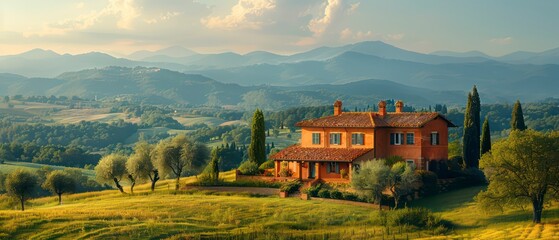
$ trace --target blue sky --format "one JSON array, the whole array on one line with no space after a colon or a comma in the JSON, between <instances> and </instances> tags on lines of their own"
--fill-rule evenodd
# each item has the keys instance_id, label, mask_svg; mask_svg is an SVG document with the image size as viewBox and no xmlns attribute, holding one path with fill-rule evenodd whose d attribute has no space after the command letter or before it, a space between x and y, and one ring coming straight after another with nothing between
<instances>
[{"instance_id":1,"label":"blue sky","mask_svg":"<svg viewBox=\"0 0 559 240\"><path fill-rule=\"evenodd\" d=\"M559 1L479 0L458 1L454 0L388 0L384 1L368 0L142 0L25 0L1 0L0 5L0 55L13 54L36 48L50 49L60 53L78 53L98 51L120 54L126 54L139 50L155 50L169 46L182 46L200 52L233 51L243 53L258 50L262 50L285 54L302 51L321 46L335 46L367 40L379 40L409 50L427 53L439 50L463 51L479 50L492 55L501 55L516 51L540 51L559 47Z\"/></svg>"}]
</instances>

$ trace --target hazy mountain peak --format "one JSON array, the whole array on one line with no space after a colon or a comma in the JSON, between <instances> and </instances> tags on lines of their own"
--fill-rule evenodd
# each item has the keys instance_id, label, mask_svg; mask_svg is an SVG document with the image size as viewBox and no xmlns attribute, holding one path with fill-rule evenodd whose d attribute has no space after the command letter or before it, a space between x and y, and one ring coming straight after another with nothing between
<instances>
[{"instance_id":1,"label":"hazy mountain peak","mask_svg":"<svg viewBox=\"0 0 559 240\"><path fill-rule=\"evenodd\" d=\"M429 54L432 55L444 56L455 57L481 57L491 59L492 57L480 51L471 51L461 52L447 51L441 50L443 51L436 51Z\"/></svg>"},{"instance_id":2,"label":"hazy mountain peak","mask_svg":"<svg viewBox=\"0 0 559 240\"><path fill-rule=\"evenodd\" d=\"M189 49L185 48L181 46L170 46L156 51L140 50L128 55L128 58L138 60L144 60L144 59L156 56L164 56L174 58L181 58L190 56L198 54L198 53Z\"/></svg>"},{"instance_id":3,"label":"hazy mountain peak","mask_svg":"<svg viewBox=\"0 0 559 240\"><path fill-rule=\"evenodd\" d=\"M60 56L59 54L51 50L46 50L38 48L25 52L18 55L19 56L24 58L33 59L42 59L56 57Z\"/></svg>"}]
</instances>

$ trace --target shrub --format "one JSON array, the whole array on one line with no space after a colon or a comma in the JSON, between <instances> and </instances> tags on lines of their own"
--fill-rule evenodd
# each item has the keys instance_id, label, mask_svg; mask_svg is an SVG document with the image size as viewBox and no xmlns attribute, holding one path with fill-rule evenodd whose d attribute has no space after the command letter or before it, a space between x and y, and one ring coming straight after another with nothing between
<instances>
[{"instance_id":1,"label":"shrub","mask_svg":"<svg viewBox=\"0 0 559 240\"><path fill-rule=\"evenodd\" d=\"M359 200L357 195L353 193L349 192L344 192L343 191L342 196L344 200L353 201L357 201Z\"/></svg>"},{"instance_id":2,"label":"shrub","mask_svg":"<svg viewBox=\"0 0 559 240\"><path fill-rule=\"evenodd\" d=\"M306 189L307 194L308 194L312 197L317 197L322 185L320 184L316 184L318 185L312 186Z\"/></svg>"},{"instance_id":3,"label":"shrub","mask_svg":"<svg viewBox=\"0 0 559 240\"><path fill-rule=\"evenodd\" d=\"M258 174L259 171L257 163L256 163L252 161L245 161L239 166L238 170L244 175L254 175Z\"/></svg>"},{"instance_id":4,"label":"shrub","mask_svg":"<svg viewBox=\"0 0 559 240\"><path fill-rule=\"evenodd\" d=\"M399 162L404 162L404 158L400 156L390 156L385 158L385 163L386 165L391 167L393 165Z\"/></svg>"},{"instance_id":5,"label":"shrub","mask_svg":"<svg viewBox=\"0 0 559 240\"><path fill-rule=\"evenodd\" d=\"M274 162L273 160L269 160L263 163L259 166L259 170L263 170L272 168L276 167L274 166Z\"/></svg>"},{"instance_id":6,"label":"shrub","mask_svg":"<svg viewBox=\"0 0 559 240\"><path fill-rule=\"evenodd\" d=\"M340 172L341 177L344 178L348 178L348 170L346 169L341 169Z\"/></svg>"},{"instance_id":7,"label":"shrub","mask_svg":"<svg viewBox=\"0 0 559 240\"><path fill-rule=\"evenodd\" d=\"M330 194L329 190L325 189L321 189L320 191L319 189L317 196L321 198L330 198Z\"/></svg>"},{"instance_id":8,"label":"shrub","mask_svg":"<svg viewBox=\"0 0 559 240\"><path fill-rule=\"evenodd\" d=\"M437 216L427 209L421 208L406 208L404 209L392 211L388 219L388 224L394 226L413 226L422 229L434 229L438 233L443 233L447 231L453 225L448 221L444 220Z\"/></svg>"},{"instance_id":9,"label":"shrub","mask_svg":"<svg viewBox=\"0 0 559 240\"><path fill-rule=\"evenodd\" d=\"M288 177L292 176L293 173L292 172L288 167L288 162L284 161L281 164L281 168L279 172L280 177Z\"/></svg>"},{"instance_id":10,"label":"shrub","mask_svg":"<svg viewBox=\"0 0 559 240\"><path fill-rule=\"evenodd\" d=\"M484 174L481 170L473 168L470 168L463 170L463 174L471 185L469 186L475 186L485 184L487 183L487 181Z\"/></svg>"},{"instance_id":11,"label":"shrub","mask_svg":"<svg viewBox=\"0 0 559 240\"><path fill-rule=\"evenodd\" d=\"M437 174L439 178L448 178L449 176L448 177L449 168L446 160L440 160L439 163L439 170Z\"/></svg>"},{"instance_id":12,"label":"shrub","mask_svg":"<svg viewBox=\"0 0 559 240\"><path fill-rule=\"evenodd\" d=\"M421 189L424 193L424 194L428 195L437 193L439 191L439 187L437 182L438 178L438 177L434 172L422 170L417 170L415 173L422 182L422 186Z\"/></svg>"},{"instance_id":13,"label":"shrub","mask_svg":"<svg viewBox=\"0 0 559 240\"><path fill-rule=\"evenodd\" d=\"M302 185L302 183L298 180L293 180L295 181L290 181L283 183L281 187L280 186L280 191L289 193L289 194L297 192Z\"/></svg>"},{"instance_id":14,"label":"shrub","mask_svg":"<svg viewBox=\"0 0 559 240\"><path fill-rule=\"evenodd\" d=\"M282 168L279 172L279 176L282 177L288 177L292 176L293 173L292 172L290 169Z\"/></svg>"},{"instance_id":15,"label":"shrub","mask_svg":"<svg viewBox=\"0 0 559 240\"><path fill-rule=\"evenodd\" d=\"M455 157L451 157L448 161L448 165L450 170L453 171L459 171L462 169L463 165L463 160L462 156L453 156Z\"/></svg>"},{"instance_id":16,"label":"shrub","mask_svg":"<svg viewBox=\"0 0 559 240\"><path fill-rule=\"evenodd\" d=\"M337 190L332 190L330 193L330 198L335 199L343 199L343 196L341 192Z\"/></svg>"}]
</instances>

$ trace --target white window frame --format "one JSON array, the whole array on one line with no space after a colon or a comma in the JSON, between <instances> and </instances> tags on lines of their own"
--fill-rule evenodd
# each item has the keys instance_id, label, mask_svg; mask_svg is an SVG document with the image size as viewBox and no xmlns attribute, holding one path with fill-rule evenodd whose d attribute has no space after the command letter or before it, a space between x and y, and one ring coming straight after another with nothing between
<instances>
[{"instance_id":1,"label":"white window frame","mask_svg":"<svg viewBox=\"0 0 559 240\"><path fill-rule=\"evenodd\" d=\"M365 134L363 133L352 133L352 145L364 145L365 141ZM360 136L362 138L358 139L360 138L356 136ZM354 137L355 135L355 139Z\"/></svg>"},{"instance_id":2,"label":"white window frame","mask_svg":"<svg viewBox=\"0 0 559 240\"><path fill-rule=\"evenodd\" d=\"M317 132L313 132L315 133L312 133L312 144L315 145L320 145L321 143L321 133ZM319 136L316 138L314 137Z\"/></svg>"},{"instance_id":3,"label":"white window frame","mask_svg":"<svg viewBox=\"0 0 559 240\"><path fill-rule=\"evenodd\" d=\"M343 134L338 132L336 133L330 133L329 136L329 141L330 145L341 145L342 135ZM336 137L332 138L334 137L332 136L337 136L337 139ZM336 141L337 140L337 143Z\"/></svg>"},{"instance_id":4,"label":"white window frame","mask_svg":"<svg viewBox=\"0 0 559 240\"><path fill-rule=\"evenodd\" d=\"M413 132L406 132L406 145L415 145L415 133ZM409 136L411 133L411 142L410 144Z\"/></svg>"},{"instance_id":5,"label":"white window frame","mask_svg":"<svg viewBox=\"0 0 559 240\"><path fill-rule=\"evenodd\" d=\"M394 137L394 141L392 145L402 145L403 141L403 136L404 136L402 132L393 132L395 133L390 133L391 137L390 135L391 140L393 135Z\"/></svg>"},{"instance_id":6,"label":"white window frame","mask_svg":"<svg viewBox=\"0 0 559 240\"><path fill-rule=\"evenodd\" d=\"M440 145L440 136L438 132L434 131L430 133L430 139L431 145L436 146L436 145Z\"/></svg>"}]
</instances>

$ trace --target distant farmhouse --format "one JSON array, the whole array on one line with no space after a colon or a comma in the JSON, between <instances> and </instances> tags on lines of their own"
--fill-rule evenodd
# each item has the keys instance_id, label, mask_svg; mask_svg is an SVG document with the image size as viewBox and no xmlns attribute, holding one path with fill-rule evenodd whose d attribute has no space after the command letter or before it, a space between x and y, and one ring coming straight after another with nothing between
<instances>
[{"instance_id":1,"label":"distant farmhouse","mask_svg":"<svg viewBox=\"0 0 559 240\"><path fill-rule=\"evenodd\" d=\"M270 157L275 161L275 176L279 178L281 169L286 167L292 173L292 177L304 180L309 179L319 179L329 182L346 182L350 180L352 169L358 169L361 163L368 160L396 156L402 157L408 164L413 165L418 169L429 170L429 161L448 160L448 128L456 126L442 115L435 112L425 112L419 113L403 112L404 104L401 100L396 103L396 112L386 112L386 101L380 101L378 105L378 112L343 112L342 102L338 100L334 104L334 115L298 122L295 126L302 127L300 144L290 146ZM349 174L346 178L342 178L343 171Z\"/></svg>"}]
</instances>

